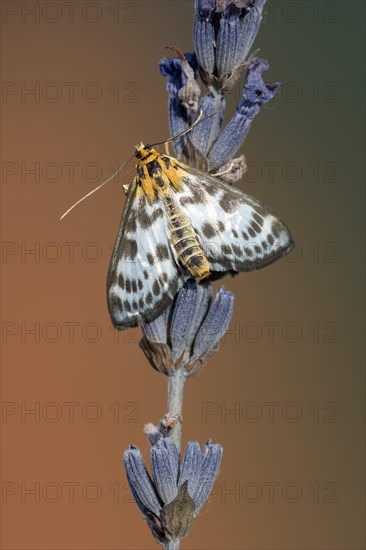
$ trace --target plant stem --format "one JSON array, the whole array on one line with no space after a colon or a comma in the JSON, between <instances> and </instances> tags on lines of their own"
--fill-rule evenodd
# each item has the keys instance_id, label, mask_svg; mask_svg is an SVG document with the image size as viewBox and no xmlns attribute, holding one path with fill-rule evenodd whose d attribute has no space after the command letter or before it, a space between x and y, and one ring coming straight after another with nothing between
<instances>
[{"instance_id":1,"label":"plant stem","mask_svg":"<svg viewBox=\"0 0 366 550\"><path fill-rule=\"evenodd\" d=\"M168 411L171 416L177 415L182 416L183 400L183 393L185 381L185 375L184 370L181 368L175 371L168 379ZM171 438L175 444L180 453L181 448L181 439L182 429L181 422L177 421L172 431ZM175 550L174 545L171 549Z\"/></svg>"},{"instance_id":2,"label":"plant stem","mask_svg":"<svg viewBox=\"0 0 366 550\"><path fill-rule=\"evenodd\" d=\"M184 371L181 367L175 371L168 379L168 411L171 417L177 415L182 418L184 384L186 379ZM181 442L182 428L181 421L177 421L170 436L177 448L179 453L181 450ZM166 550L180 550L180 540L176 540L174 541L168 541L166 545Z\"/></svg>"}]
</instances>

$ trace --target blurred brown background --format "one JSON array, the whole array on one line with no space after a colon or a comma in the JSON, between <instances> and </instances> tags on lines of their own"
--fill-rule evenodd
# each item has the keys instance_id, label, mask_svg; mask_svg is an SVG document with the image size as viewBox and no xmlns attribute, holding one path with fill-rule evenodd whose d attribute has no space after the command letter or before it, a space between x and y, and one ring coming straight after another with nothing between
<instances>
[{"instance_id":1,"label":"blurred brown background","mask_svg":"<svg viewBox=\"0 0 366 550\"><path fill-rule=\"evenodd\" d=\"M113 173L118 163L130 156L137 141L159 141L168 136L165 84L156 67L167 43L191 51L192 1L83 1L2 2L2 213L3 217L2 390L2 549L57 550L152 549L156 547L138 509L131 502L122 466L122 452L133 441L148 455L148 446L141 429L147 421L157 421L166 410L166 381L149 367L137 346L138 332L116 333L110 327L105 298L106 274L124 199L121 184L133 177L129 166L118 181L101 190L61 223L57 219L71 204ZM244 148L250 170L241 187L268 204L291 227L298 246L290 258L257 273L242 275L225 283L236 295L235 315L229 333L218 354L195 380L187 383L184 413L184 440L219 441L225 448L223 467L214 492L182 547L188 550L332 550L365 548L364 521L364 489L363 258L363 194L364 114L362 42L364 11L363 2L270 1L255 46L272 63L267 79L285 83L282 93L255 121ZM230 102L233 109L238 98L233 91Z\"/></svg>"}]
</instances>

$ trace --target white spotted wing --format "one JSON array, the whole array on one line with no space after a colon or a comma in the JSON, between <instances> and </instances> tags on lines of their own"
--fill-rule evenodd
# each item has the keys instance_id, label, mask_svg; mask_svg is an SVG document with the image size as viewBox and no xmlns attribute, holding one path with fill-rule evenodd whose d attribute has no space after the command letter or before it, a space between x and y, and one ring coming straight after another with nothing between
<instances>
[{"instance_id":1,"label":"white spotted wing","mask_svg":"<svg viewBox=\"0 0 366 550\"><path fill-rule=\"evenodd\" d=\"M163 205L158 201L150 204L144 195L136 197L136 186L134 182L130 187L111 261L108 274L107 289L107 298L110 315L115 327L121 329L137 326L139 323L153 320L170 304L178 290L189 276L185 276L176 262L174 254L168 239L167 224Z\"/></svg>"}]
</instances>

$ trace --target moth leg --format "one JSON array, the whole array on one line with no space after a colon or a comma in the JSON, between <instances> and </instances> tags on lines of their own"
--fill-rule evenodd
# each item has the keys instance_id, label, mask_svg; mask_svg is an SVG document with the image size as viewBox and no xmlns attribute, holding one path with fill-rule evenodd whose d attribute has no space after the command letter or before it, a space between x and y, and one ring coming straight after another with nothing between
<instances>
[{"instance_id":1,"label":"moth leg","mask_svg":"<svg viewBox=\"0 0 366 550\"><path fill-rule=\"evenodd\" d=\"M170 150L169 147L169 143L167 142L165 143L164 144L165 152L167 156L171 156Z\"/></svg>"},{"instance_id":2,"label":"moth leg","mask_svg":"<svg viewBox=\"0 0 366 550\"><path fill-rule=\"evenodd\" d=\"M239 181L243 177L246 172L247 168L246 161L244 155L239 156L241 157L236 158L222 166L216 173L212 175L221 179L225 182L229 184L235 183Z\"/></svg>"},{"instance_id":3,"label":"moth leg","mask_svg":"<svg viewBox=\"0 0 366 550\"><path fill-rule=\"evenodd\" d=\"M218 172L213 173L212 176L217 177L222 177L229 173L231 173L234 167L234 163L233 162L225 164L225 168L226 166L228 167L224 169L221 167Z\"/></svg>"}]
</instances>

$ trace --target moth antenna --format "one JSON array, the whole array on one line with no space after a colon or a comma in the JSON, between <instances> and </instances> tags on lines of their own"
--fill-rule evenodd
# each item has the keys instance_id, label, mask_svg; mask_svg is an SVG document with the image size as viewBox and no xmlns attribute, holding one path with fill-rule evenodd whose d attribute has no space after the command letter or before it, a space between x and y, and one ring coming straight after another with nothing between
<instances>
[{"instance_id":1,"label":"moth antenna","mask_svg":"<svg viewBox=\"0 0 366 550\"><path fill-rule=\"evenodd\" d=\"M59 221L63 220L72 210L82 202L100 189L112 180L128 163L134 156L133 154L126 162L121 165L115 173L106 180L84 196L75 203L61 216Z\"/></svg>"},{"instance_id":2,"label":"moth antenna","mask_svg":"<svg viewBox=\"0 0 366 550\"><path fill-rule=\"evenodd\" d=\"M202 121L203 113L201 109L196 120L189 128L167 140L157 143L150 145L149 146L149 147L153 147L164 144L165 145L190 132L198 123ZM204 120L214 115L208 115Z\"/></svg>"}]
</instances>

